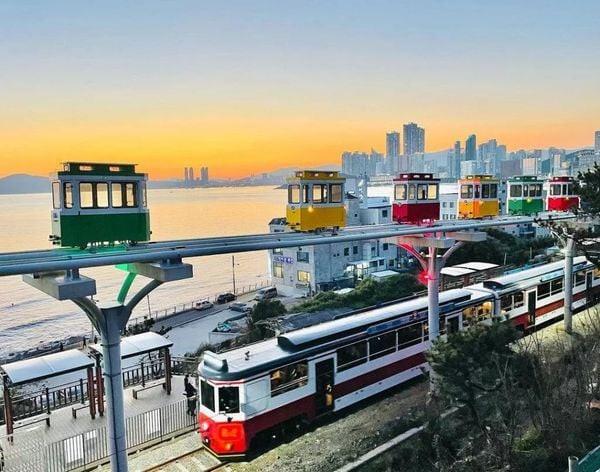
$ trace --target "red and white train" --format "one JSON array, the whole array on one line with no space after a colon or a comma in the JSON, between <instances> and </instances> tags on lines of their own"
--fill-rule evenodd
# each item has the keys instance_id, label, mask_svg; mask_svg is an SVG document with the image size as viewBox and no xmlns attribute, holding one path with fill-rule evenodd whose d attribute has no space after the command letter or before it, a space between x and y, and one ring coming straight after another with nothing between
<instances>
[{"instance_id":1,"label":"red and white train","mask_svg":"<svg viewBox=\"0 0 600 472\"><path fill-rule=\"evenodd\" d=\"M252 449L254 441L284 425L299 422L310 422L321 415L340 410L422 374L428 368L424 354L429 347L426 296L410 300L357 311L332 321L282 334L277 337L218 354L206 351L199 368L200 392L199 428L203 444L218 456L244 456ZM563 304L563 262L556 262L495 278L461 289L440 292L440 334L445 335L473 324L491 322L492 317L508 320L525 332L561 317ZM573 275L574 310L579 310L597 299L600 292L600 273L583 256L575 259Z\"/></svg>"},{"instance_id":2,"label":"red and white train","mask_svg":"<svg viewBox=\"0 0 600 472\"><path fill-rule=\"evenodd\" d=\"M432 222L440 218L439 187L440 179L434 178L432 174L425 174L407 173L399 175L394 181L394 201L392 206L393 220L400 223L416 224L420 224Z\"/></svg>"}]
</instances>

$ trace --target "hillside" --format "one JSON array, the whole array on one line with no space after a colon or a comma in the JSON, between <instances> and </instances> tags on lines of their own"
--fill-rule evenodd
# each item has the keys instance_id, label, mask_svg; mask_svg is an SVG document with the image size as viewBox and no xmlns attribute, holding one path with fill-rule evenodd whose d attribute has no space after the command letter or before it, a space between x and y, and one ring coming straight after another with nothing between
<instances>
[{"instance_id":1,"label":"hillside","mask_svg":"<svg viewBox=\"0 0 600 472\"><path fill-rule=\"evenodd\" d=\"M15 174L0 178L0 194L16 194L39 193L46 193L50 191L50 186L49 179L46 177L35 176L24 174Z\"/></svg>"}]
</instances>

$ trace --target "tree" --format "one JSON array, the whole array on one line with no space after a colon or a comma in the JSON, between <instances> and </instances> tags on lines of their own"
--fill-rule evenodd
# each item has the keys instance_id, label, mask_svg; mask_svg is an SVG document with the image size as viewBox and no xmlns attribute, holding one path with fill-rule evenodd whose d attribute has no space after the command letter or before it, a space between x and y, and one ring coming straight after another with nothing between
<instances>
[{"instance_id":1,"label":"tree","mask_svg":"<svg viewBox=\"0 0 600 472\"><path fill-rule=\"evenodd\" d=\"M270 300L268 299L259 301L253 308L250 314L251 323L255 324L261 321L277 317L282 315L286 313L287 311L284 305L278 300Z\"/></svg>"},{"instance_id":2,"label":"tree","mask_svg":"<svg viewBox=\"0 0 600 472\"><path fill-rule=\"evenodd\" d=\"M600 214L600 167L595 161L593 167L583 172L578 173L577 181L575 183L575 193L580 196L582 210L589 214L596 216Z\"/></svg>"}]
</instances>

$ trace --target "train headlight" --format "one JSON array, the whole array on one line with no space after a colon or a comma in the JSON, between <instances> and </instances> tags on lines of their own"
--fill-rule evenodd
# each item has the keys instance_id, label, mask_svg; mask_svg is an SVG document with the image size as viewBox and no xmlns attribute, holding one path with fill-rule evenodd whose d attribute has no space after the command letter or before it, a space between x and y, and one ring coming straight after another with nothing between
<instances>
[{"instance_id":1,"label":"train headlight","mask_svg":"<svg viewBox=\"0 0 600 472\"><path fill-rule=\"evenodd\" d=\"M210 428L210 424L206 421L204 421L200 423L200 427L199 428L201 432L207 432Z\"/></svg>"}]
</instances>

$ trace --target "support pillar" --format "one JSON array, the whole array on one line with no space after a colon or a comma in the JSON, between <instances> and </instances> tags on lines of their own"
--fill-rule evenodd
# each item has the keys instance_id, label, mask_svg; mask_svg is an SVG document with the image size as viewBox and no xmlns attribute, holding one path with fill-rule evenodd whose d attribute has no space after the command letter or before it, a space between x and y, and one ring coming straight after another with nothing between
<instances>
[{"instance_id":1,"label":"support pillar","mask_svg":"<svg viewBox=\"0 0 600 472\"><path fill-rule=\"evenodd\" d=\"M88 367L87 372L87 390L90 415L92 419L95 419L96 413L96 403L94 383L93 367Z\"/></svg>"},{"instance_id":2,"label":"support pillar","mask_svg":"<svg viewBox=\"0 0 600 472\"><path fill-rule=\"evenodd\" d=\"M165 389L167 394L170 395L172 390L172 374L171 357L169 348L165 348L164 352L165 372Z\"/></svg>"},{"instance_id":3,"label":"support pillar","mask_svg":"<svg viewBox=\"0 0 600 472\"><path fill-rule=\"evenodd\" d=\"M428 301L428 316L429 338L432 343L439 338L439 270L440 270L438 262L437 248L430 246L428 249L429 256L427 262L427 279Z\"/></svg>"},{"instance_id":4,"label":"support pillar","mask_svg":"<svg viewBox=\"0 0 600 472\"><path fill-rule=\"evenodd\" d=\"M572 322L573 312L572 308L573 300L573 261L575 254L575 241L573 237L567 237L565 248L564 273L564 280L563 284L564 290L564 328L567 333L572 334Z\"/></svg>"}]
</instances>

